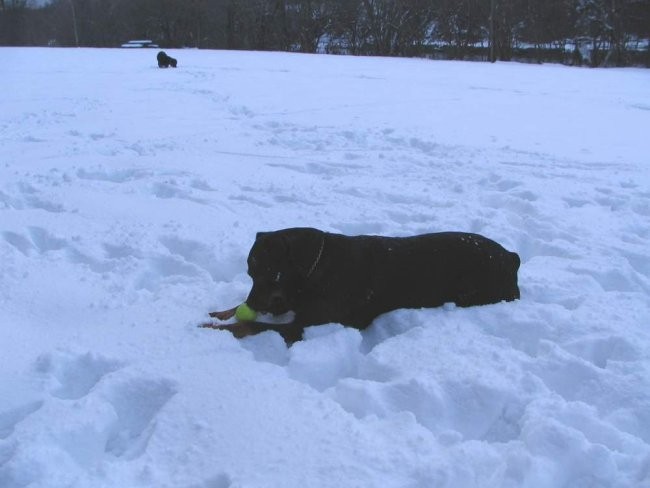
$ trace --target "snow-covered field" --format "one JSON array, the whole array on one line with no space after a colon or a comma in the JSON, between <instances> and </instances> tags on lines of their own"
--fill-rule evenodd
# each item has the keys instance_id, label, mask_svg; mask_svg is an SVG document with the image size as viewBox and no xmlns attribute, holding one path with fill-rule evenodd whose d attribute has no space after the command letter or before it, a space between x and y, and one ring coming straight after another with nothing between
<instances>
[{"instance_id":1,"label":"snow-covered field","mask_svg":"<svg viewBox=\"0 0 650 488\"><path fill-rule=\"evenodd\" d=\"M212 51L168 51L179 60L179 69L158 70L154 50L1 49L0 65L0 487L150 487L213 488L242 487L649 487L650 477L650 70L593 70L562 67ZM521 301L468 309L399 310L381 317L364 333L334 324L308 329L306 339L287 350L278 334L269 333L239 341L226 332L195 328L210 311L240 304L249 290L245 259L257 231L307 225L338 233L401 235L448 230L481 232L521 255Z\"/></svg>"}]
</instances>

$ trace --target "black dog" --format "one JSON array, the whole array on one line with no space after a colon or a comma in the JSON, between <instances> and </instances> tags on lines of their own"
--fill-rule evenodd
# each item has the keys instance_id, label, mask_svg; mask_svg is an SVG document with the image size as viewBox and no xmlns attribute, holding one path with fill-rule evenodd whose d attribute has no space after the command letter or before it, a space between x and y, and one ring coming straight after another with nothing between
<instances>
[{"instance_id":1,"label":"black dog","mask_svg":"<svg viewBox=\"0 0 650 488\"><path fill-rule=\"evenodd\" d=\"M157 55L157 59L159 68L167 68L171 66L171 67L176 68L177 66L177 60L167 55L164 51L160 51Z\"/></svg>"},{"instance_id":2,"label":"black dog","mask_svg":"<svg viewBox=\"0 0 650 488\"><path fill-rule=\"evenodd\" d=\"M378 315L397 309L435 307L452 302L461 307L516 300L520 295L517 283L517 273L520 263L519 255L508 251L496 242L477 234L454 232L435 233L403 238L372 236L349 236L327 233L312 228L292 228L274 232L258 233L248 258L248 272L254 282L246 303L255 311L280 315L292 310L296 316L291 324L271 324L255 322L244 322L232 326L208 324L203 326L231 331L237 338L273 329L281 334L288 344L301 340L304 327L333 322L360 329L367 327ZM234 317L235 309L214 313L210 316L223 320Z\"/></svg>"}]
</instances>

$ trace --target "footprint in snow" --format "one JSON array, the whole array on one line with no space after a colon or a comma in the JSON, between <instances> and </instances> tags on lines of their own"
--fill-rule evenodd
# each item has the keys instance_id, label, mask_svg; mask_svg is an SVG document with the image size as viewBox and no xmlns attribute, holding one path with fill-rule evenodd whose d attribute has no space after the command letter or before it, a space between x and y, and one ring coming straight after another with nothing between
<instances>
[{"instance_id":1,"label":"footprint in snow","mask_svg":"<svg viewBox=\"0 0 650 488\"><path fill-rule=\"evenodd\" d=\"M177 392L176 388L171 381L164 379L131 378L115 384L107 385L104 395L113 407L117 415L117 420L113 428L113 432L106 444L105 451L119 458L134 459L144 453L150 438L155 429L155 418L160 411Z\"/></svg>"},{"instance_id":2,"label":"footprint in snow","mask_svg":"<svg viewBox=\"0 0 650 488\"><path fill-rule=\"evenodd\" d=\"M52 213L62 213L67 211L65 207L60 203L48 199L42 196L41 191L30 185L20 185L20 196L12 196L0 191L0 208L8 208L20 210L31 209L43 210Z\"/></svg>"},{"instance_id":3,"label":"footprint in snow","mask_svg":"<svg viewBox=\"0 0 650 488\"><path fill-rule=\"evenodd\" d=\"M17 424L25 420L45 405L63 412L61 424L53 426L53 433L73 458L84 465L93 465L104 455L128 460L135 459L144 453L156 426L156 419L160 411L177 392L173 382L164 378L147 378L132 375L122 362L90 353L83 354L59 353L43 354L36 362L35 371L45 379L46 389L53 398L35 401L5 412L0 412L0 441L11 436ZM10 451L4 452L0 444L0 466L3 455L12 456Z\"/></svg>"},{"instance_id":4,"label":"footprint in snow","mask_svg":"<svg viewBox=\"0 0 650 488\"><path fill-rule=\"evenodd\" d=\"M0 412L0 440L6 439L13 433L15 426L26 419L41 408L43 404L43 401L39 400L37 401L33 401L12 409L6 411ZM0 449L0 467L3 463L2 458L3 457L1 447Z\"/></svg>"},{"instance_id":5,"label":"footprint in snow","mask_svg":"<svg viewBox=\"0 0 650 488\"><path fill-rule=\"evenodd\" d=\"M118 361L89 353L78 355L56 353L54 354L45 354L39 357L36 363L36 370L50 378L50 392L53 397L67 400L79 399L85 396L107 375L121 368L122 364Z\"/></svg>"},{"instance_id":6,"label":"footprint in snow","mask_svg":"<svg viewBox=\"0 0 650 488\"><path fill-rule=\"evenodd\" d=\"M147 170L139 169L107 170L100 168L93 170L78 169L77 173L77 177L81 179L95 181L114 183L124 183L148 178L152 176L152 172Z\"/></svg>"}]
</instances>

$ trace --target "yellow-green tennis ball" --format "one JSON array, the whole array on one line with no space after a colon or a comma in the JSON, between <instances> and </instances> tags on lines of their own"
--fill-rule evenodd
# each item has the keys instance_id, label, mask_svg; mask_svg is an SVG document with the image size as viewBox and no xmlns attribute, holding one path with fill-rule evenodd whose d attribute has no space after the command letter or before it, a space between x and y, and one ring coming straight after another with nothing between
<instances>
[{"instance_id":1,"label":"yellow-green tennis ball","mask_svg":"<svg viewBox=\"0 0 650 488\"><path fill-rule=\"evenodd\" d=\"M243 322L251 322L255 320L257 316L257 312L251 308L244 302L237 307L235 314L236 320Z\"/></svg>"}]
</instances>

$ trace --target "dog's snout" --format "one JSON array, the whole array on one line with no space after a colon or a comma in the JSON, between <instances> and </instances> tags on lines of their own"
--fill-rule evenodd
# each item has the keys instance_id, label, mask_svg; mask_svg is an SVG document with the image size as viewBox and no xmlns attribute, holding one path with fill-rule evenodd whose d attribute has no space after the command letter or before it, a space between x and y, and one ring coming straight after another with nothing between
<instances>
[{"instance_id":1,"label":"dog's snout","mask_svg":"<svg viewBox=\"0 0 650 488\"><path fill-rule=\"evenodd\" d=\"M254 286L245 302L253 309L259 312L265 312L277 315L285 314L289 309L287 296L283 290L279 289L262 288L258 286Z\"/></svg>"}]
</instances>

